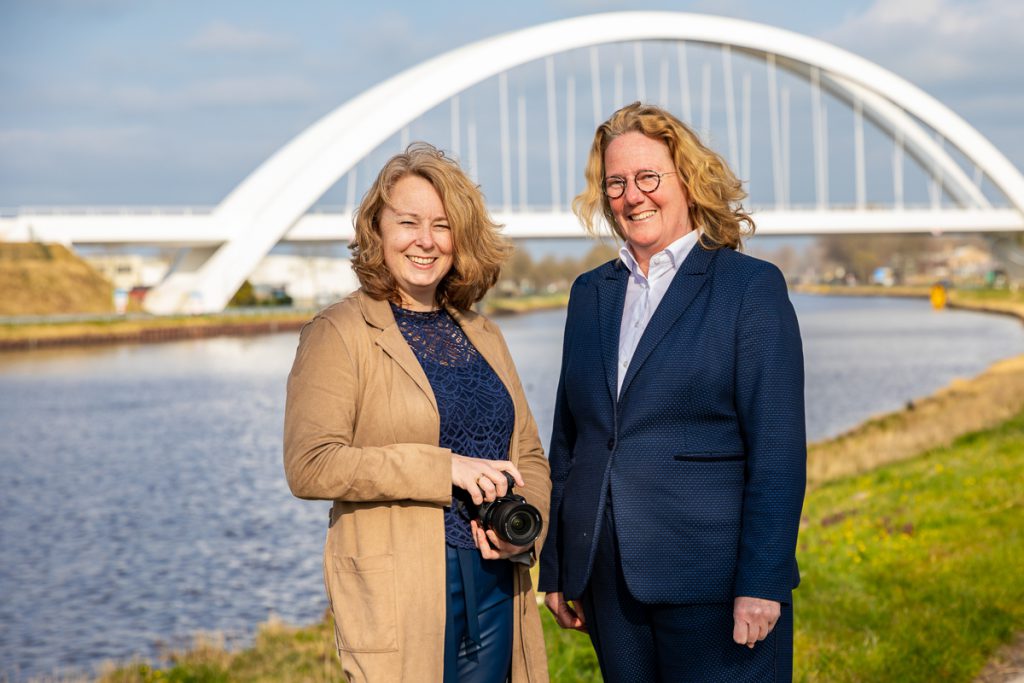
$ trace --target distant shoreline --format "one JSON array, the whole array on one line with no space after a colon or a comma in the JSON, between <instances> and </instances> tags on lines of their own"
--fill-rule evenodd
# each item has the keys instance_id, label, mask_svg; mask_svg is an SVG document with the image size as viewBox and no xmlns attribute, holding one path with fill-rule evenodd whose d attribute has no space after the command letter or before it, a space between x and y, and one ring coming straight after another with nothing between
<instances>
[{"instance_id":1,"label":"distant shoreline","mask_svg":"<svg viewBox=\"0 0 1024 683\"><path fill-rule=\"evenodd\" d=\"M0 352L52 348L128 343L149 343L228 336L251 336L299 330L317 312L312 310L233 310L206 315L135 318L111 316L95 320L75 321L62 320L0 323ZM978 296L969 291L950 290L949 308L1015 316L1024 323L1024 295L1016 296L1012 293ZM485 314L498 317L564 308L568 301L568 293L487 299L482 305ZM792 291L803 295L928 298L928 287L894 287L807 285L796 285Z\"/></svg>"},{"instance_id":2,"label":"distant shoreline","mask_svg":"<svg viewBox=\"0 0 1024 683\"><path fill-rule=\"evenodd\" d=\"M121 317L113 315L83 320L68 320L55 317L51 320L32 320L28 322L0 322L0 352L51 348L130 343L151 343L228 336L252 336L298 330L316 314L316 310L272 309L228 311L219 314L148 317ZM492 316L507 316L566 307L568 294L555 294L487 300L483 305L485 313Z\"/></svg>"},{"instance_id":3,"label":"distant shoreline","mask_svg":"<svg viewBox=\"0 0 1024 683\"><path fill-rule=\"evenodd\" d=\"M948 292L947 308L1013 316L1024 323L1024 292L1010 292L1006 290L975 290L950 288ZM826 296L903 298L928 299L930 295L930 288L925 286L898 286L888 287L863 285L847 286L801 284L790 288L793 293Z\"/></svg>"}]
</instances>

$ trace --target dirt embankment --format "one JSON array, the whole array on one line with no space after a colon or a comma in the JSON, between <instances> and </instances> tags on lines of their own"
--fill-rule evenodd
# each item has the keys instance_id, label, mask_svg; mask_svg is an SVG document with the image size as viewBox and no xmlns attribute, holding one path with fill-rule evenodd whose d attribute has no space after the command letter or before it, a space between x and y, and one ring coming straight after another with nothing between
<instances>
[{"instance_id":1,"label":"dirt embankment","mask_svg":"<svg viewBox=\"0 0 1024 683\"><path fill-rule=\"evenodd\" d=\"M65 314L70 313L113 313L113 286L84 261L64 246L56 244L26 243L0 243L0 316Z\"/></svg>"}]
</instances>

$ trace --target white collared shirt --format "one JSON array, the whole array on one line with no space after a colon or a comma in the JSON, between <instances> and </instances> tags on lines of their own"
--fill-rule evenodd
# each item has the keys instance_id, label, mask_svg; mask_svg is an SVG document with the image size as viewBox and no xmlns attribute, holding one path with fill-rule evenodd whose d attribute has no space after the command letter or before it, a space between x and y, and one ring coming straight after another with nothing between
<instances>
[{"instance_id":1,"label":"white collared shirt","mask_svg":"<svg viewBox=\"0 0 1024 683\"><path fill-rule=\"evenodd\" d=\"M699 234L697 230L692 230L663 249L651 257L647 276L645 276L627 244L620 249L619 256L630 272L620 326L618 357L617 388L620 393L629 364L647 326L668 289L678 269L697 241Z\"/></svg>"}]
</instances>

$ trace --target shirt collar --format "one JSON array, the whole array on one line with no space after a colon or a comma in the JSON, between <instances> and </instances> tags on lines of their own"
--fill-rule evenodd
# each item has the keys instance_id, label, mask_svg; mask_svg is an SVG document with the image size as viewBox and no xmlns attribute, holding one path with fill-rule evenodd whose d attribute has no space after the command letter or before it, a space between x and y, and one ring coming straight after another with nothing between
<instances>
[{"instance_id":1,"label":"shirt collar","mask_svg":"<svg viewBox=\"0 0 1024 683\"><path fill-rule=\"evenodd\" d=\"M667 253L671 262L671 270L676 271L698 240L700 232L696 228L674 241L658 254ZM647 280L627 243L619 249L619 257L623 264L627 267L634 278Z\"/></svg>"}]
</instances>

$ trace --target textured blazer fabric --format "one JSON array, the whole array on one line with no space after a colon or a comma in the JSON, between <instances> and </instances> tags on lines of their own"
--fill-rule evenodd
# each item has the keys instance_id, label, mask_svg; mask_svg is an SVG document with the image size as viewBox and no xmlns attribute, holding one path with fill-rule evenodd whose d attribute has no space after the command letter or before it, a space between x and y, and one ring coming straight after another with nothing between
<instances>
[{"instance_id":1,"label":"textured blazer fabric","mask_svg":"<svg viewBox=\"0 0 1024 683\"><path fill-rule=\"evenodd\" d=\"M729 601L742 595L788 602L799 580L795 549L805 485L806 456L802 346L797 321L781 272L773 265L728 249L707 250L698 244L685 259L640 340L616 399L618 339L628 272L617 259L579 277L571 290L549 458L552 478L551 531L542 556L539 589L578 598L587 584L606 500L610 492L625 579L632 594L642 602L679 604Z\"/></svg>"},{"instance_id":2,"label":"textured blazer fabric","mask_svg":"<svg viewBox=\"0 0 1024 683\"><path fill-rule=\"evenodd\" d=\"M360 291L321 312L303 328L288 386L284 433L284 466L291 491L300 498L333 500L323 559L325 583L336 626L337 647L348 681L439 681L443 678L446 572L443 508L451 502L451 451L438 446L440 418L430 383L395 322L390 306ZM498 327L480 315L449 309L451 315L503 382L514 402L515 419L508 455L522 473L526 486L518 490L547 517L550 481L548 467L526 399L510 355ZM512 681L545 681L548 677L541 623L528 567L517 564L514 576L514 604ZM545 539L543 533L535 543L538 550Z\"/></svg>"}]
</instances>

